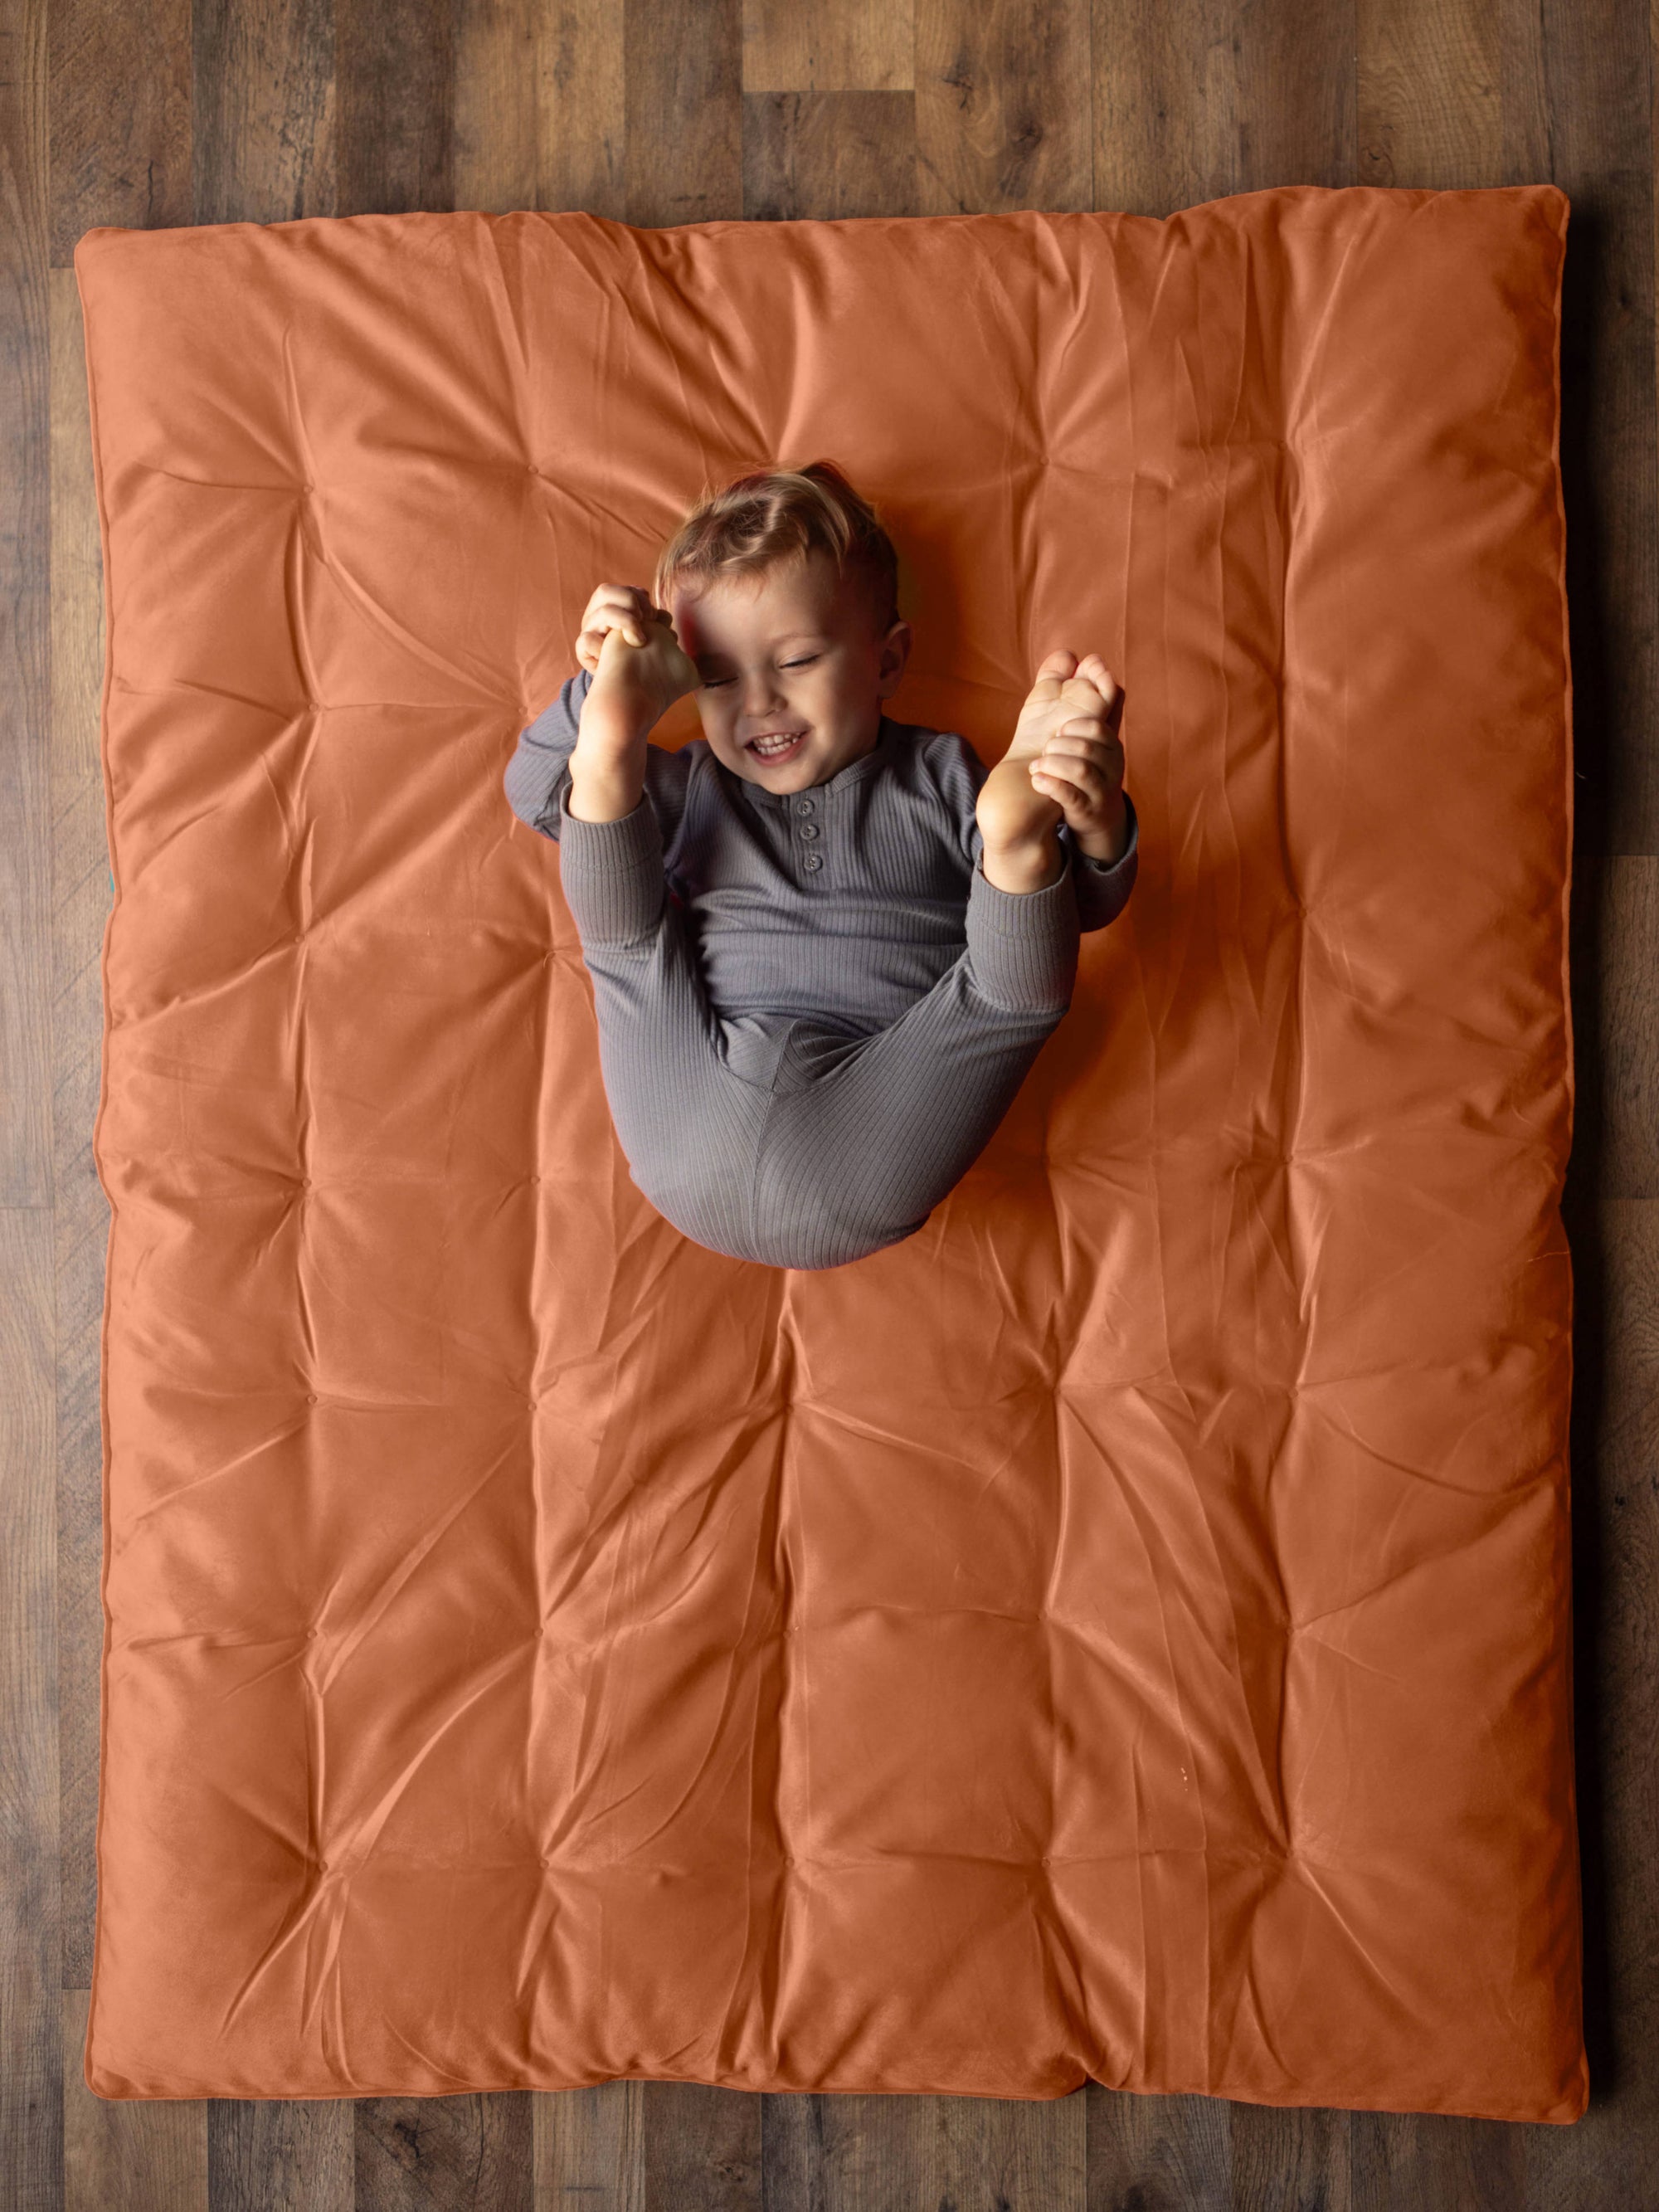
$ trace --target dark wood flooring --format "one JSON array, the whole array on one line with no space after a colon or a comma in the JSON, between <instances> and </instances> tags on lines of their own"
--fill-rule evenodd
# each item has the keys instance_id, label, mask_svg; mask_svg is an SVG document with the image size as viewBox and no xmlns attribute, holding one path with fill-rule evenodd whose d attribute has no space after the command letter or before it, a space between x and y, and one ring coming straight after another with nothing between
<instances>
[{"instance_id":1,"label":"dark wood flooring","mask_svg":"<svg viewBox=\"0 0 1659 2212\"><path fill-rule=\"evenodd\" d=\"M584 2207L584 2212L1094 2212L1210 2208L1592 2212L1659 2209L1659 1137L1653 1117L1659 1040L1659 746L1655 746L1656 422L1653 33L1646 8L1615 0L0 0L0 2158L5 2206L127 2212ZM1576 1265L1577 1683L1594 2105L1572 2130L1123 2097L1092 2086L1060 2102L787 2097L629 2082L568 2094L347 2104L104 2104L79 2071L93 1929L100 1604L99 1340L106 1212L90 1152L100 1050L100 952L109 896L100 751L100 576L73 246L89 225L159 226L406 210L583 208L632 222L1099 207L1159 214L1227 192L1291 182L1461 186L1547 179L1571 195L1563 372L1578 790L1572 933L1580 1108L1566 1204Z\"/></svg>"}]
</instances>

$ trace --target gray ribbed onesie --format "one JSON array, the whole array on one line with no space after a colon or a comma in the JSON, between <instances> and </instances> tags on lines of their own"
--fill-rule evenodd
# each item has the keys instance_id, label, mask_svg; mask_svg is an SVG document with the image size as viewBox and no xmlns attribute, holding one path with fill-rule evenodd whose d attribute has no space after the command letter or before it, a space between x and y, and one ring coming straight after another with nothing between
<instances>
[{"instance_id":1,"label":"gray ribbed onesie","mask_svg":"<svg viewBox=\"0 0 1659 2212\"><path fill-rule=\"evenodd\" d=\"M515 814L562 846L561 878L592 983L603 1079L618 1139L638 1188L688 1237L726 1255L775 1266L816 1269L844 1264L913 1235L980 1155L1072 1000L1080 931L1104 927L1123 910L1138 871L1138 822L1128 803L1129 847L1115 865L1091 860L1060 825L1066 865L1057 881L1030 894L1003 892L984 877L975 801L989 772L963 737L882 717L875 748L808 790L775 793L728 770L702 738L674 751L647 744L644 796L629 816L591 822L568 813L569 763L591 677L583 670L520 736L503 786Z\"/></svg>"}]
</instances>

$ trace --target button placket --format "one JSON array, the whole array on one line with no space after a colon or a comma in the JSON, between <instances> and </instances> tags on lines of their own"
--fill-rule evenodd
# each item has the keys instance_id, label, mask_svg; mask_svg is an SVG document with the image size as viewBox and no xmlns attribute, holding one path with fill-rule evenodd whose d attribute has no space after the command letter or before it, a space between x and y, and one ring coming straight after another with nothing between
<instances>
[{"instance_id":1,"label":"button placket","mask_svg":"<svg viewBox=\"0 0 1659 2212\"><path fill-rule=\"evenodd\" d=\"M811 820L799 819L798 825L800 839L809 843L817 839L821 833L818 825ZM817 852L809 850L802 855L801 866L805 872L817 872L823 865L823 856ZM809 797L799 797L793 802L793 811L798 817L811 817L816 811L816 802Z\"/></svg>"}]
</instances>

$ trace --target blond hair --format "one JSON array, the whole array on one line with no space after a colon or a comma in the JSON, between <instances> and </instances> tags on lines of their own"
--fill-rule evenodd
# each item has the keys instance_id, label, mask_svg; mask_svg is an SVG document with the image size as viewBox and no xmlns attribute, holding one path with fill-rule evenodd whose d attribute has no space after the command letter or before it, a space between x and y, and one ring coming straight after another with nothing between
<instances>
[{"instance_id":1,"label":"blond hair","mask_svg":"<svg viewBox=\"0 0 1659 2212\"><path fill-rule=\"evenodd\" d=\"M841 577L854 577L864 591L880 636L898 619L896 552L873 507L856 491L834 461L817 460L799 468L780 467L746 473L717 490L707 488L659 554L652 589L656 605L665 607L676 584L697 588L727 574L756 574L806 558L816 549L830 556Z\"/></svg>"}]
</instances>

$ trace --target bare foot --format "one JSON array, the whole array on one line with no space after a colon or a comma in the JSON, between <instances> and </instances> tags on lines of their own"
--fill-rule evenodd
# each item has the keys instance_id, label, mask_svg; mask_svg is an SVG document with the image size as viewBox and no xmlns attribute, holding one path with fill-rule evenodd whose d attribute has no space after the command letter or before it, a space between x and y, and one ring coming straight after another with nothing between
<instances>
[{"instance_id":1,"label":"bare foot","mask_svg":"<svg viewBox=\"0 0 1659 2212\"><path fill-rule=\"evenodd\" d=\"M1034 849L1048 849L1061 820L1067 822L1082 850L1099 857L1115 858L1127 841L1122 785L1123 754L1118 731L1124 695L1097 653L1079 658L1068 649L1058 649L1044 658L1019 716L1008 750L990 774L979 796L976 811L986 847L1007 852L1012 866Z\"/></svg>"},{"instance_id":2,"label":"bare foot","mask_svg":"<svg viewBox=\"0 0 1659 2212\"><path fill-rule=\"evenodd\" d=\"M1054 833L1065 817L1060 804L1033 786L1027 759L1006 757L991 769L976 799L976 817L984 842L983 864L988 878L1006 889L1029 889L1055 878L1061 858ZM1002 878L1030 878L1036 872L1036 881L1002 881Z\"/></svg>"},{"instance_id":3,"label":"bare foot","mask_svg":"<svg viewBox=\"0 0 1659 2212\"><path fill-rule=\"evenodd\" d=\"M582 730L586 732L590 714L610 732L647 732L678 699L700 687L702 677L678 642L668 614L653 609L644 633L646 641L639 647L630 643L621 626L606 630L582 714Z\"/></svg>"}]
</instances>

